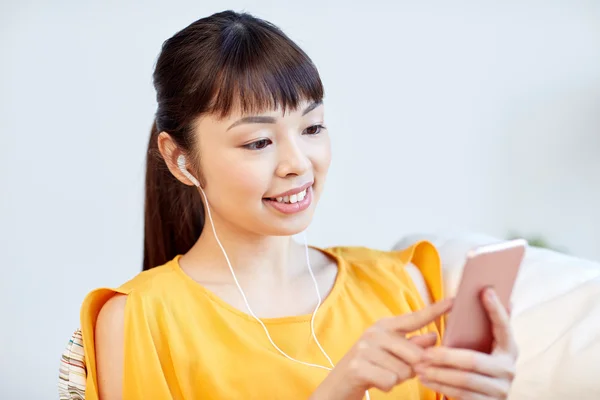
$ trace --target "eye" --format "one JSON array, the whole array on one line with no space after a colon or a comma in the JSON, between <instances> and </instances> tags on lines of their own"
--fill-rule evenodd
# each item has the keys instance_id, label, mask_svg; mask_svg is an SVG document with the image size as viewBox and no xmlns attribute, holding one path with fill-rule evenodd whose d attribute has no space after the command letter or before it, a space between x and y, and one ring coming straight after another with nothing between
<instances>
[{"instance_id":1,"label":"eye","mask_svg":"<svg viewBox=\"0 0 600 400\"><path fill-rule=\"evenodd\" d=\"M261 139L243 146L245 148L251 150L261 150L267 147L271 143L270 139Z\"/></svg>"},{"instance_id":2,"label":"eye","mask_svg":"<svg viewBox=\"0 0 600 400\"><path fill-rule=\"evenodd\" d=\"M315 125L313 125L305 129L306 130L302 133L309 135L316 135L320 133L322 129L326 129L323 125L317 124Z\"/></svg>"}]
</instances>

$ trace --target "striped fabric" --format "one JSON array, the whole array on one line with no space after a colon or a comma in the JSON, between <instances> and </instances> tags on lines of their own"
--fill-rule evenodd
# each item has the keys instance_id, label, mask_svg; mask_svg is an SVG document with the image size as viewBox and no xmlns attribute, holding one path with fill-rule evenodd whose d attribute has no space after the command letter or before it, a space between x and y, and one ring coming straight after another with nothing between
<instances>
[{"instance_id":1,"label":"striped fabric","mask_svg":"<svg viewBox=\"0 0 600 400\"><path fill-rule=\"evenodd\" d=\"M60 400L85 400L86 370L84 356L83 342L81 330L76 330L72 336L61 358L59 372L59 379L58 388Z\"/></svg>"}]
</instances>

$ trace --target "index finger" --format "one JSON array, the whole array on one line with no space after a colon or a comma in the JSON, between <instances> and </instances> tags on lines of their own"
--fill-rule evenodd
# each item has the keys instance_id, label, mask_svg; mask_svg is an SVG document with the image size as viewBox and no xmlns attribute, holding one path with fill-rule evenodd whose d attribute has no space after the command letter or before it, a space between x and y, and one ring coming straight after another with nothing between
<instances>
[{"instance_id":1,"label":"index finger","mask_svg":"<svg viewBox=\"0 0 600 400\"><path fill-rule=\"evenodd\" d=\"M391 318L389 328L402 333L409 333L422 328L429 324L450 310L453 303L452 299L445 299L418 311Z\"/></svg>"}]
</instances>

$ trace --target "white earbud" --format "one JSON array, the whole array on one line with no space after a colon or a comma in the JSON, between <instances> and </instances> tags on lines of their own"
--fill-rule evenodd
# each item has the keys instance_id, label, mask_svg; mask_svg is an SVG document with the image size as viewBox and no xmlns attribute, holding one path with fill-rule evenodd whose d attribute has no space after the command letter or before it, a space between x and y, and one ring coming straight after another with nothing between
<instances>
[{"instance_id":1,"label":"white earbud","mask_svg":"<svg viewBox=\"0 0 600 400\"><path fill-rule=\"evenodd\" d=\"M186 165L186 159L184 155L179 155L177 161L178 166L180 170L195 186L200 187L200 184L198 180L187 170Z\"/></svg>"}]
</instances>

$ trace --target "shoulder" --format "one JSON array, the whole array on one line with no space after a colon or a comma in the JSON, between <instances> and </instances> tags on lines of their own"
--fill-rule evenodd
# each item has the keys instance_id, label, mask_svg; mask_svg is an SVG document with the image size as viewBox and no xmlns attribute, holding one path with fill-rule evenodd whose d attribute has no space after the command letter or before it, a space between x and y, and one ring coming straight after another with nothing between
<instances>
[{"instance_id":1,"label":"shoulder","mask_svg":"<svg viewBox=\"0 0 600 400\"><path fill-rule=\"evenodd\" d=\"M94 308L99 310L97 318L97 326L96 331L102 330L102 325L111 326L115 326L122 325L124 320L126 305L128 302L135 303L136 307L139 303L145 303L153 298L161 298L163 292L171 289L173 283L177 282L176 278L176 271L172 263L176 261L169 261L168 263L139 273L134 277L119 287L114 289L100 289L92 292L87 296L96 297L96 304Z\"/></svg>"},{"instance_id":2,"label":"shoulder","mask_svg":"<svg viewBox=\"0 0 600 400\"><path fill-rule=\"evenodd\" d=\"M162 265L139 273L134 277L119 287L120 292L128 294L132 292L145 293L155 290L160 290L162 286L167 286L177 280L178 257L173 259Z\"/></svg>"},{"instance_id":3,"label":"shoulder","mask_svg":"<svg viewBox=\"0 0 600 400\"><path fill-rule=\"evenodd\" d=\"M419 241L405 248L391 250L382 250L356 246L347 246L331 247L326 250L348 263L349 269L363 277L380 281L398 281L409 286L418 292L424 303L429 303L437 301L443 298L442 265L437 251L434 245L426 241Z\"/></svg>"},{"instance_id":4,"label":"shoulder","mask_svg":"<svg viewBox=\"0 0 600 400\"><path fill-rule=\"evenodd\" d=\"M149 271L141 273L132 280L118 290L105 292L105 298L98 298L96 303L89 310L83 321L84 329L84 350L88 356L88 364L94 366L90 376L97 381L96 387L100 398L121 399L124 392L124 375L124 365L129 364L133 358L137 358L131 347L132 342L141 347L146 346L153 341L155 332L151 326L155 323L157 314L157 306L160 302L160 294L165 282L158 277L168 279L168 275L164 276L160 269L156 271Z\"/></svg>"},{"instance_id":5,"label":"shoulder","mask_svg":"<svg viewBox=\"0 0 600 400\"><path fill-rule=\"evenodd\" d=\"M104 337L111 339L118 339L118 336L122 337L123 333L126 302L127 302L127 296L128 295L116 292L106 302L101 305L100 310L97 317L95 331L97 341Z\"/></svg>"},{"instance_id":6,"label":"shoulder","mask_svg":"<svg viewBox=\"0 0 600 400\"><path fill-rule=\"evenodd\" d=\"M125 316L126 304L135 303L136 307L141 306L153 297L160 298L163 292L168 290L168 287L177 282L175 269L172 264L173 260L163 265L140 273L119 287L113 288L104 287L93 290L87 294L82 304L80 312L81 327L84 333L96 330L96 323L100 325L106 322L111 326L111 322L123 321Z\"/></svg>"},{"instance_id":7,"label":"shoulder","mask_svg":"<svg viewBox=\"0 0 600 400\"><path fill-rule=\"evenodd\" d=\"M98 314L96 328L96 332L107 332L107 327L118 326L123 326L124 320L125 308L128 295L117 292L102 305Z\"/></svg>"},{"instance_id":8,"label":"shoulder","mask_svg":"<svg viewBox=\"0 0 600 400\"><path fill-rule=\"evenodd\" d=\"M102 323L118 322L122 322L125 310L125 307L127 299L127 295L122 293L115 292L113 296L108 299L102 306L98 315L97 321L99 326Z\"/></svg>"},{"instance_id":9,"label":"shoulder","mask_svg":"<svg viewBox=\"0 0 600 400\"><path fill-rule=\"evenodd\" d=\"M173 260L161 266L139 273L134 277L124 284L116 288L98 288L88 293L83 302L80 312L80 321L83 343L84 357L86 361L88 386L85 390L96 394L100 386L105 394L110 393L120 394L122 371L117 368L109 367L114 364L121 365L124 356L125 328L129 316L134 315L138 318L144 318L148 311L147 305L153 303L152 298L159 299L161 295L177 282Z\"/></svg>"},{"instance_id":10,"label":"shoulder","mask_svg":"<svg viewBox=\"0 0 600 400\"><path fill-rule=\"evenodd\" d=\"M381 250L377 249L359 246L337 246L325 249L329 252L348 263L358 266L368 266L386 264L390 263L395 264L401 263L404 261L399 256L398 252Z\"/></svg>"},{"instance_id":11,"label":"shoulder","mask_svg":"<svg viewBox=\"0 0 600 400\"><path fill-rule=\"evenodd\" d=\"M167 286L176 281L177 272L176 271L176 258L162 265L139 273L123 284L117 287L112 288L104 287L98 288L88 293L84 301L84 308L91 303L107 303L110 298L112 300L113 296L123 300L118 300L124 303L124 298L133 294L138 295L149 294L154 291L160 291L162 287ZM128 295L126 296L118 296L120 295Z\"/></svg>"},{"instance_id":12,"label":"shoulder","mask_svg":"<svg viewBox=\"0 0 600 400\"><path fill-rule=\"evenodd\" d=\"M405 248L389 250L383 250L358 246L339 246L327 248L326 250L341 259L358 267L371 267L376 266L403 267L411 265L419 270L430 267L439 268L440 262L436 248L429 242L421 241Z\"/></svg>"}]
</instances>

